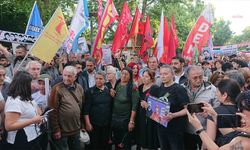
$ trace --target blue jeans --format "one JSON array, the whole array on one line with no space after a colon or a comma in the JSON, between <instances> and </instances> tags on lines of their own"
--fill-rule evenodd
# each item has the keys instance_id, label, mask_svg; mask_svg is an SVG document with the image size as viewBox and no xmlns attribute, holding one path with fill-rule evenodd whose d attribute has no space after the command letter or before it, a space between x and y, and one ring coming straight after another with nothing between
<instances>
[{"instance_id":1,"label":"blue jeans","mask_svg":"<svg viewBox=\"0 0 250 150\"><path fill-rule=\"evenodd\" d=\"M74 135L61 137L59 140L54 140L55 145L57 150L79 150L81 149L80 142L79 137L80 139L80 130L78 133Z\"/></svg>"}]
</instances>

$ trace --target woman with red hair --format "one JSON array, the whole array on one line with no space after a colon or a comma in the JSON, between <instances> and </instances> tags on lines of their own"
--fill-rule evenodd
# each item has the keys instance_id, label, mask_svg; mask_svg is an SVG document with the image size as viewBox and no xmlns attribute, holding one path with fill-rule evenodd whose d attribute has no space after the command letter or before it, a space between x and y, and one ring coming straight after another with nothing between
<instances>
[{"instance_id":1,"label":"woman with red hair","mask_svg":"<svg viewBox=\"0 0 250 150\"><path fill-rule=\"evenodd\" d=\"M132 69L133 73L133 81L134 83L137 87L141 84L139 75L140 67L137 63L133 62L130 62L128 65L128 67Z\"/></svg>"}]
</instances>

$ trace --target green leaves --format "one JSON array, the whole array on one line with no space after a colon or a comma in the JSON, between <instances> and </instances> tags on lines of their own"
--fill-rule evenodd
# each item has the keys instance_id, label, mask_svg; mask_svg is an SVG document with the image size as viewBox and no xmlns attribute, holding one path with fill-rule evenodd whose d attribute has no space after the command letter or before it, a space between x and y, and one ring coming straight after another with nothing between
<instances>
[{"instance_id":1,"label":"green leaves","mask_svg":"<svg viewBox=\"0 0 250 150\"><path fill-rule=\"evenodd\" d=\"M213 25L212 28L213 40L213 44L216 46L222 46L228 44L228 43L232 37L233 35L233 33L231 29L230 28L230 24L232 24L228 21L222 20L224 19L218 19L220 20L215 20Z\"/></svg>"},{"instance_id":2,"label":"green leaves","mask_svg":"<svg viewBox=\"0 0 250 150\"><path fill-rule=\"evenodd\" d=\"M171 15L175 15L175 21L177 29L177 33L179 40L179 46L177 51L181 52L184 46L187 37L191 29L195 23L204 8L204 2L201 0L142 0L142 5L139 6L144 10L140 10L145 12L145 16L149 15L154 38L158 37L158 33L161 11L164 8L164 13L167 17L170 22ZM33 5L35 0L1 0L0 7L0 29L10 31L24 33L29 16ZM37 0L38 6L45 26L58 6L61 6L63 10L67 24L70 25L71 20L78 0ZM212 31L214 38L214 45L223 45L229 42L233 35L233 33L229 26L230 22L222 20L217 20L213 25ZM97 27L97 0L88 0L88 4L90 15L90 21L92 21L92 37L90 27L84 34L87 40L90 40L95 38ZM237 36L230 42L235 43L241 41L247 41L250 37L250 27L244 30L242 36ZM105 43L112 43L114 33L112 32L116 30L116 25L118 22L116 21L112 27L108 30L105 36ZM134 15L135 10L139 2L134 0L126 0L130 8L132 15ZM120 15L124 1L125 0L113 0L119 14ZM107 2L103 1L103 7L105 8Z\"/></svg>"}]
</instances>

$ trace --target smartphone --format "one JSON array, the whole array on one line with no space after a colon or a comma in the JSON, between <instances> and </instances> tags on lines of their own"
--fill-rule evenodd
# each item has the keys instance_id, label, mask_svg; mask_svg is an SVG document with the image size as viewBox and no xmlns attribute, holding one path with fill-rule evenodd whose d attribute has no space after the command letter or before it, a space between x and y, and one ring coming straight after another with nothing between
<instances>
[{"instance_id":1,"label":"smartphone","mask_svg":"<svg viewBox=\"0 0 250 150\"><path fill-rule=\"evenodd\" d=\"M55 109L45 109L45 110L42 114L41 116L45 115L49 115L47 114Z\"/></svg>"},{"instance_id":2,"label":"smartphone","mask_svg":"<svg viewBox=\"0 0 250 150\"><path fill-rule=\"evenodd\" d=\"M240 127L241 125L241 116L234 114L219 114L217 117L217 127L220 128L231 128Z\"/></svg>"},{"instance_id":3,"label":"smartphone","mask_svg":"<svg viewBox=\"0 0 250 150\"><path fill-rule=\"evenodd\" d=\"M205 111L201 108L205 106L204 105L203 103L189 103L188 105L187 103L187 108L190 114L191 112L191 114L194 113L199 113Z\"/></svg>"}]
</instances>

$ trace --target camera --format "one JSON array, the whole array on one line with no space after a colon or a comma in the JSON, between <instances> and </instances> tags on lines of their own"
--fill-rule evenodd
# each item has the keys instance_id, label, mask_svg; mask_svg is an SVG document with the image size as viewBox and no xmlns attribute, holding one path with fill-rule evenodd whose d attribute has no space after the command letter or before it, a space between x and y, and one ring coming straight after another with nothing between
<instances>
[{"instance_id":1,"label":"camera","mask_svg":"<svg viewBox=\"0 0 250 150\"><path fill-rule=\"evenodd\" d=\"M191 112L191 114L194 113L199 113L205 111L201 108L205 106L204 105L203 103L189 103L188 105L187 103L187 108L190 114Z\"/></svg>"},{"instance_id":2,"label":"camera","mask_svg":"<svg viewBox=\"0 0 250 150\"><path fill-rule=\"evenodd\" d=\"M217 127L220 128L231 128L240 127L241 125L241 116L234 114L219 114L217 117Z\"/></svg>"}]
</instances>

